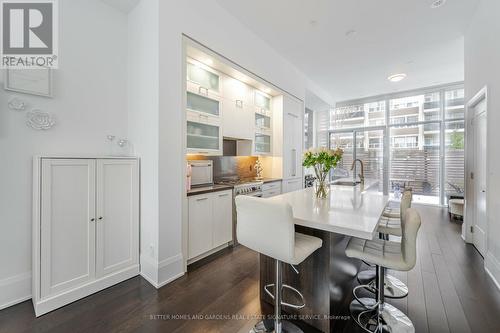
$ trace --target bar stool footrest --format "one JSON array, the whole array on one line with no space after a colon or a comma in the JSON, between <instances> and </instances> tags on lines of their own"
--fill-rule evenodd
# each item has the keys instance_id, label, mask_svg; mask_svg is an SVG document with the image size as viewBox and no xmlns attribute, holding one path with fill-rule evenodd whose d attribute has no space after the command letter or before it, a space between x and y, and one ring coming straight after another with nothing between
<instances>
[{"instance_id":1,"label":"bar stool footrest","mask_svg":"<svg viewBox=\"0 0 500 333\"><path fill-rule=\"evenodd\" d=\"M303 295L300 291L293 287L286 284L282 284L282 290L286 288L294 292L300 297L302 304L293 304L282 301L280 305L290 307L296 309L301 309L305 307L306 303L305 304L305 299ZM264 289L267 294L274 300L275 298L274 293L273 293L268 289L273 288L274 288L275 284L274 283L272 284L268 284L264 286Z\"/></svg>"}]
</instances>

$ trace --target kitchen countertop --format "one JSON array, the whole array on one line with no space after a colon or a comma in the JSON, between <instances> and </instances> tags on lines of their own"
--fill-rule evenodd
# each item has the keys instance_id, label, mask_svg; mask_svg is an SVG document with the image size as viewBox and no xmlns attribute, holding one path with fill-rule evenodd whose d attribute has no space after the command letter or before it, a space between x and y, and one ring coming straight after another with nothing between
<instances>
[{"instance_id":1,"label":"kitchen countertop","mask_svg":"<svg viewBox=\"0 0 500 333\"><path fill-rule=\"evenodd\" d=\"M216 185L192 188L190 191L187 191L187 196L197 195L202 194L227 190L231 190L232 188L231 186L225 185L217 185L216 183Z\"/></svg>"},{"instance_id":2,"label":"kitchen countertop","mask_svg":"<svg viewBox=\"0 0 500 333\"><path fill-rule=\"evenodd\" d=\"M263 183L269 183L273 182L282 181L282 179L280 178L264 178L262 179Z\"/></svg>"},{"instance_id":3,"label":"kitchen countertop","mask_svg":"<svg viewBox=\"0 0 500 333\"><path fill-rule=\"evenodd\" d=\"M296 224L311 228L335 233L348 236L352 236L367 239L373 239L379 219L389 199L390 198L376 191L368 191L368 189L377 184L379 181L366 179L363 187L361 184L354 186L330 185L330 193L328 199L315 199L314 188L308 188L279 195L268 199L269 200L278 200L287 202L293 207L293 215L296 220Z\"/></svg>"}]
</instances>

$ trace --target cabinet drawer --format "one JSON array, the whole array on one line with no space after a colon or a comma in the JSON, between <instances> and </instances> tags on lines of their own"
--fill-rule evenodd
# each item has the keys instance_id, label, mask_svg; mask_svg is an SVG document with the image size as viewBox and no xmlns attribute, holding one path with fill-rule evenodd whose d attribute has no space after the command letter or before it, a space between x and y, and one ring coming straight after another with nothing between
<instances>
[{"instance_id":1,"label":"cabinet drawer","mask_svg":"<svg viewBox=\"0 0 500 333\"><path fill-rule=\"evenodd\" d=\"M262 187L262 191L267 191L272 190L276 191L278 188L280 192L281 190L281 181L275 181L277 182L264 183Z\"/></svg>"},{"instance_id":2,"label":"cabinet drawer","mask_svg":"<svg viewBox=\"0 0 500 333\"><path fill-rule=\"evenodd\" d=\"M279 189L273 189L265 191L262 192L262 196L263 198L267 198L279 195L281 194L281 188L277 188Z\"/></svg>"}]
</instances>

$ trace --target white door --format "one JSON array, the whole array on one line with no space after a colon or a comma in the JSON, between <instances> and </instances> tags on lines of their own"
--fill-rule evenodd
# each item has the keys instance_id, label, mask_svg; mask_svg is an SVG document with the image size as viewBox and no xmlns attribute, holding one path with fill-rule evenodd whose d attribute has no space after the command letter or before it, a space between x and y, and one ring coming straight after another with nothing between
<instances>
[{"instance_id":1,"label":"white door","mask_svg":"<svg viewBox=\"0 0 500 333\"><path fill-rule=\"evenodd\" d=\"M40 249L41 253L40 270L41 298L46 297L83 284L95 278L95 160L85 159L43 159L42 164L41 205L41 223L40 227L41 239Z\"/></svg>"},{"instance_id":2,"label":"white door","mask_svg":"<svg viewBox=\"0 0 500 333\"><path fill-rule=\"evenodd\" d=\"M473 112L474 116L472 124L474 137L473 178L474 205L473 234L473 243L484 258L486 251L487 223L486 210L486 157L487 135L487 123L486 100L483 100L474 107Z\"/></svg>"},{"instance_id":3,"label":"white door","mask_svg":"<svg viewBox=\"0 0 500 333\"><path fill-rule=\"evenodd\" d=\"M233 232L232 217L232 191L226 191L222 192L217 192L213 193L213 248L214 248L229 242L232 241Z\"/></svg>"},{"instance_id":4,"label":"white door","mask_svg":"<svg viewBox=\"0 0 500 333\"><path fill-rule=\"evenodd\" d=\"M199 195L188 197L188 219L189 223L188 230L188 259L191 259L212 249L213 239L213 223L212 200L212 196L209 194L205 195Z\"/></svg>"},{"instance_id":5,"label":"white door","mask_svg":"<svg viewBox=\"0 0 500 333\"><path fill-rule=\"evenodd\" d=\"M96 223L97 227L96 238L96 273L97 279L112 273L138 264L139 244L139 190L138 167L136 160L116 159L97 160L97 201Z\"/></svg>"}]
</instances>

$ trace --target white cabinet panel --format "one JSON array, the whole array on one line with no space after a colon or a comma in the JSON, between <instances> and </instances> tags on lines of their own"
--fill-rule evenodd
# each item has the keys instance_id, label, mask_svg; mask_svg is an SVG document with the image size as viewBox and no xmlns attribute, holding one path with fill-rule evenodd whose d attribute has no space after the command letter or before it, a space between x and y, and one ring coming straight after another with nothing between
<instances>
[{"instance_id":1,"label":"white cabinet panel","mask_svg":"<svg viewBox=\"0 0 500 333\"><path fill-rule=\"evenodd\" d=\"M96 221L97 225L96 260L96 274L98 278L138 263L139 208L138 169L137 160L104 160L97 160L97 208Z\"/></svg>"},{"instance_id":2,"label":"white cabinet panel","mask_svg":"<svg viewBox=\"0 0 500 333\"><path fill-rule=\"evenodd\" d=\"M283 180L283 193L286 193L299 190L303 188L303 179L301 178L297 178L293 179Z\"/></svg>"},{"instance_id":3,"label":"white cabinet panel","mask_svg":"<svg viewBox=\"0 0 500 333\"><path fill-rule=\"evenodd\" d=\"M212 205L211 194L205 195L189 196L188 203L189 224L188 231L188 258L191 259L212 249L213 238L212 233L213 229L212 218L213 211L212 210Z\"/></svg>"},{"instance_id":4,"label":"white cabinet panel","mask_svg":"<svg viewBox=\"0 0 500 333\"><path fill-rule=\"evenodd\" d=\"M302 177L302 167L303 133L303 103L291 97L285 95L283 103L284 116L283 135L284 140L283 143L283 163L284 179Z\"/></svg>"},{"instance_id":5,"label":"white cabinet panel","mask_svg":"<svg viewBox=\"0 0 500 333\"><path fill-rule=\"evenodd\" d=\"M232 230L232 191L225 191L223 192L217 192L213 193L213 248L220 246L231 241L233 233Z\"/></svg>"},{"instance_id":6,"label":"white cabinet panel","mask_svg":"<svg viewBox=\"0 0 500 333\"><path fill-rule=\"evenodd\" d=\"M40 285L42 298L83 284L93 279L95 274L95 160L81 159L72 160L60 159L48 159L43 161L41 170L42 178L41 186L40 245L40 254L42 259L40 263Z\"/></svg>"},{"instance_id":7,"label":"white cabinet panel","mask_svg":"<svg viewBox=\"0 0 500 333\"><path fill-rule=\"evenodd\" d=\"M235 101L231 100L224 100L223 107L223 116L222 120L223 128L223 136L225 137L253 140L254 129L253 125L254 119L253 121L254 113L251 107L243 106L239 106Z\"/></svg>"}]
</instances>

